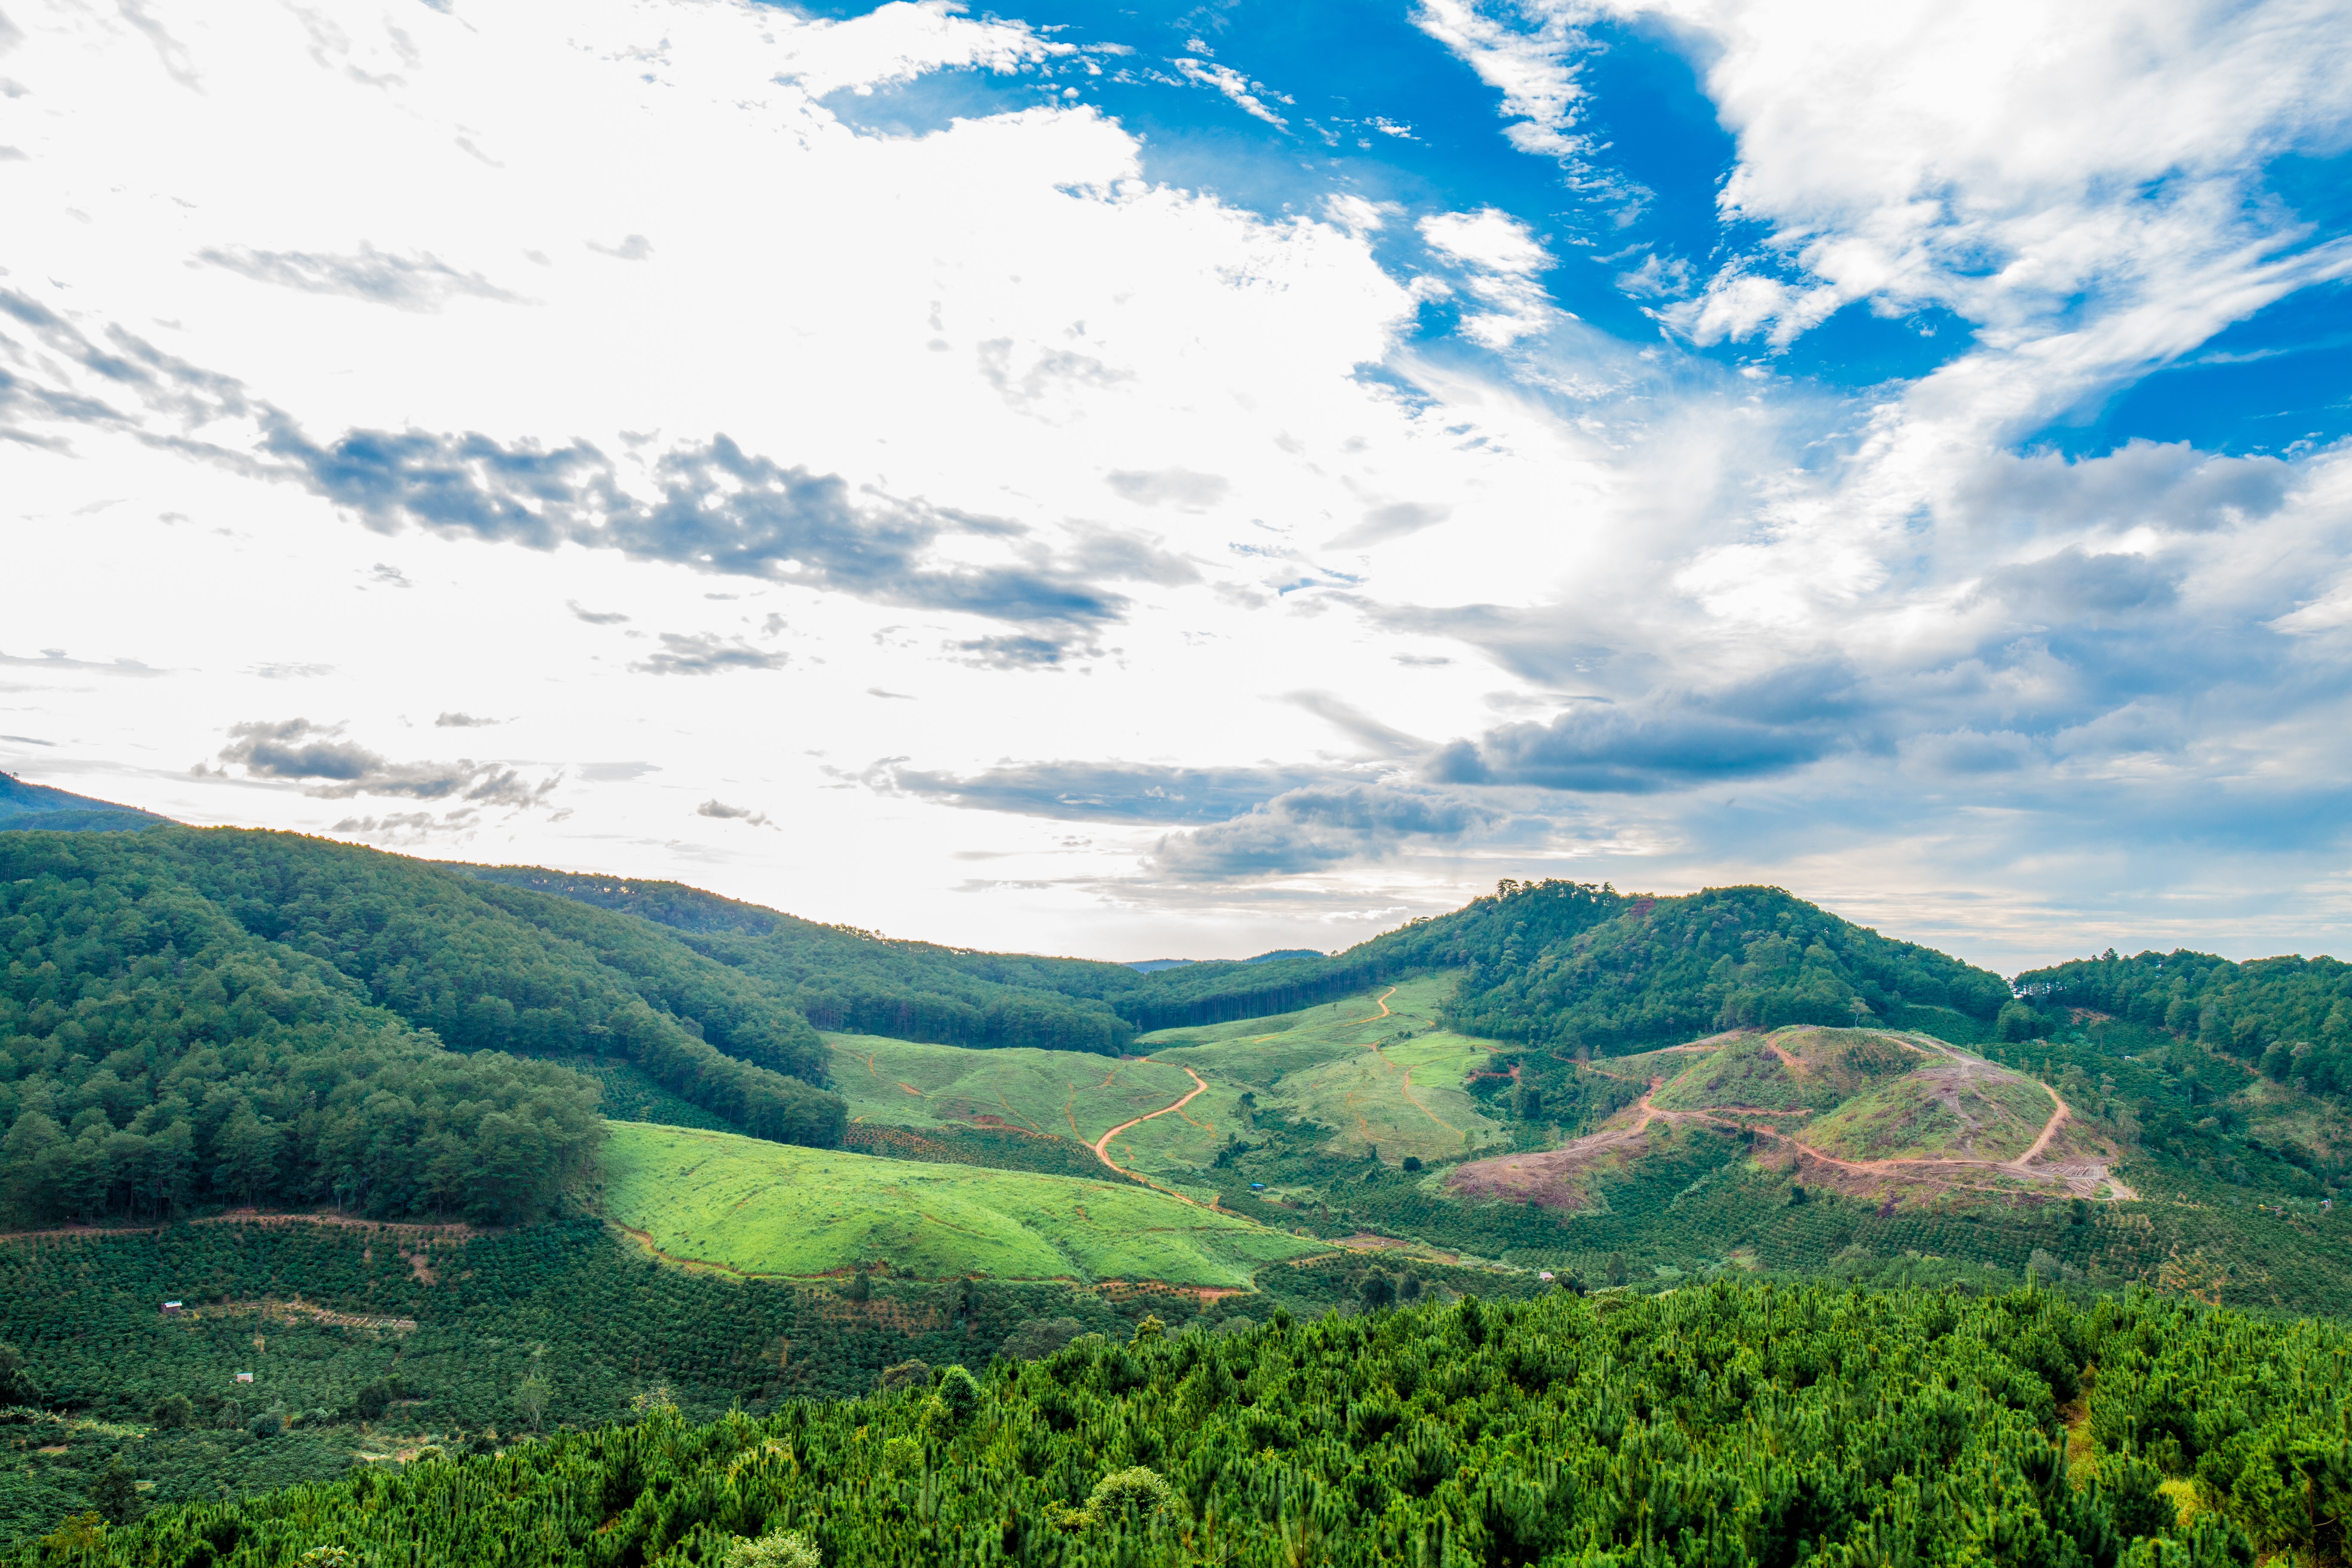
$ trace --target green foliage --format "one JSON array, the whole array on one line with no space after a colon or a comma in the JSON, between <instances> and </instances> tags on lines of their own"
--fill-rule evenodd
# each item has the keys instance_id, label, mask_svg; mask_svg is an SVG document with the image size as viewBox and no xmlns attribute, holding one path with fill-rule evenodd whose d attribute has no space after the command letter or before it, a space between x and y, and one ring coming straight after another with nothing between
<instances>
[{"instance_id":1,"label":"green foliage","mask_svg":"<svg viewBox=\"0 0 2352 1568\"><path fill-rule=\"evenodd\" d=\"M2006 1568L2218 1568L2275 1551L2318 1562L2341 1550L2335 1486L2346 1427L2345 1330L2219 1314L2143 1295L2082 1305L2043 1291L1990 1297L1720 1284L1651 1298L1572 1296L1274 1324L1241 1335L1178 1333L1134 1344L1084 1338L1045 1362L992 1366L982 1413L950 1435L924 1426L929 1403L890 1394L691 1425L669 1415L247 1500L170 1510L128 1528L85 1532L75 1548L90 1563L286 1563L322 1547L422 1565L719 1563L788 1534L835 1566L996 1560L1083 1568L1146 1562L1359 1564L1999 1563ZM2093 1366L2091 1474L2072 1468L2058 1412ZM2184 1526L2165 1516L2148 1472L2193 1479L2203 1511Z\"/></svg>"},{"instance_id":2,"label":"green foliage","mask_svg":"<svg viewBox=\"0 0 2352 1568\"><path fill-rule=\"evenodd\" d=\"M299 849L310 841L272 835L211 836L163 828L101 837L9 833L0 843L0 1200L19 1221L167 1215L197 1202L333 1202L374 1215L456 1211L481 1220L517 1220L549 1212L568 1182L592 1168L599 1130L592 1088L564 1069L494 1054L463 1058L383 1007L316 952L256 934L199 886L203 847Z\"/></svg>"},{"instance_id":3,"label":"green foliage","mask_svg":"<svg viewBox=\"0 0 2352 1568\"><path fill-rule=\"evenodd\" d=\"M2016 986L2041 1012L2022 1006L2031 1027L2018 1037L2065 1032L2069 1009L2085 1009L2187 1037L2256 1069L2275 1082L2343 1101L2352 1100L2352 964L2332 958L2279 957L2234 963L2209 954L2182 951L2163 954L2147 951L2125 959L2111 950L2099 955L2017 975Z\"/></svg>"},{"instance_id":4,"label":"green foliage","mask_svg":"<svg viewBox=\"0 0 2352 1568\"><path fill-rule=\"evenodd\" d=\"M660 1407L708 1420L737 1404L761 1410L784 1400L866 1393L893 1363L979 1361L1026 1323L1053 1320L1081 1331L1125 1339L1144 1306L1058 1283L878 1281L861 1306L830 1291L683 1272L647 1262L595 1223L572 1222L478 1236L364 1226L211 1223L92 1238L18 1238L0 1244L0 1314L54 1411L0 1410L0 1548L87 1508L89 1488L120 1452L152 1487L150 1502L212 1501L345 1474L356 1451L383 1456L428 1445L456 1451L492 1430L508 1436L535 1429L522 1394L535 1378L548 1386L538 1426L549 1431L635 1418ZM1189 1297L1148 1297L1172 1321ZM268 1437L255 1437L251 1423L275 1411ZM187 1302L176 1315L157 1310L170 1298Z\"/></svg>"},{"instance_id":5,"label":"green foliage","mask_svg":"<svg viewBox=\"0 0 2352 1568\"><path fill-rule=\"evenodd\" d=\"M1484 944L1463 944L1470 971L1447 1019L1465 1032L1612 1053L1731 1027L1853 1024L1857 1016L1969 1038L1969 1020L1991 1021L2010 993L1999 977L1920 946L1883 938L1773 888L1721 888L1679 898L1622 900L1622 913L1580 927L1557 911L1590 910L1601 890L1540 883L1485 899Z\"/></svg>"},{"instance_id":6,"label":"green foliage","mask_svg":"<svg viewBox=\"0 0 2352 1568\"><path fill-rule=\"evenodd\" d=\"M15 1344L0 1342L0 1406L26 1406L38 1405L42 1399L42 1391L26 1368L22 1353Z\"/></svg>"},{"instance_id":7,"label":"green foliage","mask_svg":"<svg viewBox=\"0 0 2352 1568\"><path fill-rule=\"evenodd\" d=\"M1059 1317L1029 1321L1018 1325L1003 1342L1002 1353L1018 1360L1036 1360L1057 1352L1085 1331L1083 1325L1073 1318Z\"/></svg>"},{"instance_id":8,"label":"green foliage","mask_svg":"<svg viewBox=\"0 0 2352 1568\"><path fill-rule=\"evenodd\" d=\"M776 1531L755 1539L737 1542L725 1560L727 1568L822 1568L822 1555L817 1547L798 1531Z\"/></svg>"},{"instance_id":9,"label":"green foliage","mask_svg":"<svg viewBox=\"0 0 2352 1568\"><path fill-rule=\"evenodd\" d=\"M458 1211L478 1219L510 1220L543 1213L593 1163L596 1129L592 1091L572 1072L499 1053L595 1050L626 1058L667 1089L760 1136L835 1142L844 1116L839 1100L787 1073L823 1077L823 1046L797 1013L641 923L549 897L477 884L434 866L289 835L161 828L134 835L9 834L0 845L0 1194L24 1218L170 1214L192 1202L336 1202L374 1215Z\"/></svg>"},{"instance_id":10,"label":"green foliage","mask_svg":"<svg viewBox=\"0 0 2352 1568\"><path fill-rule=\"evenodd\" d=\"M26 784L9 773L0 771L0 831L111 832L135 831L166 823L167 819L148 812L48 787Z\"/></svg>"},{"instance_id":11,"label":"green foliage","mask_svg":"<svg viewBox=\"0 0 2352 1568\"><path fill-rule=\"evenodd\" d=\"M1020 1047L1119 1056L1136 1031L1097 998L1105 987L1129 984L1139 977L1124 965L969 952L919 942L892 941L856 928L821 924L672 883L573 874L526 867L467 867L467 876L635 915L669 928L691 949L767 984L820 1028L972 1047Z\"/></svg>"}]
</instances>

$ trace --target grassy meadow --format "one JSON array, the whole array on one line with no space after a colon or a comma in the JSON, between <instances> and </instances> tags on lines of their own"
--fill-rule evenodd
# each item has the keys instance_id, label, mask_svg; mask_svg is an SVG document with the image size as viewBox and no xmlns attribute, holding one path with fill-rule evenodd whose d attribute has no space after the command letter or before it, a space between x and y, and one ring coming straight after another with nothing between
<instances>
[{"instance_id":1,"label":"grassy meadow","mask_svg":"<svg viewBox=\"0 0 2352 1568\"><path fill-rule=\"evenodd\" d=\"M1505 1133L1462 1087L1465 1077L1486 1065L1492 1045L1438 1028L1435 1011L1457 978L1444 974L1414 979L1292 1014L1205 1027L1159 1031L1138 1042L1156 1061L1191 1068L1213 1084L1231 1086L1236 1121L1240 1093L1250 1092L1258 1116L1298 1120L1326 1129L1325 1148L1351 1157L1375 1150L1382 1161L1455 1159ZM1139 1127L1119 1141L1141 1169L1190 1150L1197 1132L1171 1126L1171 1116ZM1206 1094L1185 1109L1210 1128L1211 1150L1222 1140L1218 1100ZM1246 1141L1250 1135L1245 1124L1235 1130Z\"/></svg>"},{"instance_id":2,"label":"grassy meadow","mask_svg":"<svg viewBox=\"0 0 2352 1568\"><path fill-rule=\"evenodd\" d=\"M981 1273L995 1278L1153 1280L1180 1285L1245 1288L1256 1267L1328 1250L1327 1247L1139 1186L960 1165L921 1163L779 1144L727 1133L615 1121L604 1154L605 1215L667 1258L751 1276L811 1278L875 1260L927 1279Z\"/></svg>"}]
</instances>

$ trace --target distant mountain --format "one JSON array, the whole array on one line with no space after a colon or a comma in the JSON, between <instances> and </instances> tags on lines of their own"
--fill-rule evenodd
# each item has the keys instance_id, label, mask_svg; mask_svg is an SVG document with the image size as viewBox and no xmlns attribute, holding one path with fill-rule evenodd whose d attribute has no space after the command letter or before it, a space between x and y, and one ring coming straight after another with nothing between
<instances>
[{"instance_id":1,"label":"distant mountain","mask_svg":"<svg viewBox=\"0 0 2352 1568\"><path fill-rule=\"evenodd\" d=\"M1230 961L1248 964L1256 964L1277 961L1302 958L1319 958L1323 956L1319 950L1305 949L1282 949L1270 951L1242 961ZM1124 966L1141 973L1149 974L1170 969L1190 966L1203 962L1191 959L1161 959L1146 961L1129 961Z\"/></svg>"},{"instance_id":2,"label":"distant mountain","mask_svg":"<svg viewBox=\"0 0 2352 1568\"><path fill-rule=\"evenodd\" d=\"M134 831L171 820L152 813L22 781L11 773L0 773L0 831L34 829L47 831Z\"/></svg>"}]
</instances>

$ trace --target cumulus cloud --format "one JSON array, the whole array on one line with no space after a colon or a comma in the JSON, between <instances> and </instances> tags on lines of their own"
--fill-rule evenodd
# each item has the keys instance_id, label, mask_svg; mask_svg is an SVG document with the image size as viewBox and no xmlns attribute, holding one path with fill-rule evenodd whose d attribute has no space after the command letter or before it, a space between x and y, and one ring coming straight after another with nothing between
<instances>
[{"instance_id":1,"label":"cumulus cloud","mask_svg":"<svg viewBox=\"0 0 2352 1568\"><path fill-rule=\"evenodd\" d=\"M457 799L479 806L529 807L541 804L560 782L556 776L530 784L512 767L462 759L454 763L393 763L378 752L343 736L345 725L322 725L299 719L240 722L229 727L229 742L217 752L221 763L243 767L249 778L302 782L304 794L319 798L341 799L364 795L400 796L421 800Z\"/></svg>"},{"instance_id":2,"label":"cumulus cloud","mask_svg":"<svg viewBox=\"0 0 2352 1568\"><path fill-rule=\"evenodd\" d=\"M443 711L435 720L435 727L465 728L494 726L503 721L498 719L476 716L460 711Z\"/></svg>"},{"instance_id":3,"label":"cumulus cloud","mask_svg":"<svg viewBox=\"0 0 2352 1568\"><path fill-rule=\"evenodd\" d=\"M1464 286L1481 307L1465 317L1462 331L1475 342L1493 349L1507 349L1523 339L1544 331L1560 318L1539 279L1555 260L1535 239L1527 223L1491 206L1475 211L1434 215L1420 221L1419 231L1430 247L1465 268Z\"/></svg>"}]
</instances>

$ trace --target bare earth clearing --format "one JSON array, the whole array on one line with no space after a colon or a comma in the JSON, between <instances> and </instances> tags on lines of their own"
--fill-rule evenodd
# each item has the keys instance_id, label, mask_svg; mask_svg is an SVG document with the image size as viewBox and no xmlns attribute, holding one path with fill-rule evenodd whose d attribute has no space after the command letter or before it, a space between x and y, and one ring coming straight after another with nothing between
<instances>
[{"instance_id":1,"label":"bare earth clearing","mask_svg":"<svg viewBox=\"0 0 2352 1568\"><path fill-rule=\"evenodd\" d=\"M2053 1110L2030 1145L2010 1158L1929 1155L1859 1159L1842 1157L1811 1144L1796 1130L1756 1119L1801 1117L1808 1112L1727 1105L1694 1110L1666 1110L1653 1102L1672 1077L1654 1069L1648 1077L1649 1092L1601 1129L1554 1150L1508 1155L1457 1166L1447 1178L1447 1187L1465 1195L1524 1201L1570 1213L1584 1206L1586 1178L1640 1154L1652 1122L1689 1123L1754 1133L1760 1158L1768 1143L1785 1153L1785 1168L1816 1185L1885 1203L1916 1202L1958 1192L2014 1198L2065 1195L2115 1201L2133 1199L2137 1193L2111 1173L2108 1152L2088 1138L2071 1137L2073 1112L2055 1090L1960 1049L1921 1035L1885 1038L1932 1058L1932 1064L1914 1069L1905 1079L1973 1133L1976 1125L1964 1089L2009 1089L2027 1082L2048 1098ZM1764 1042L1790 1071L1801 1077L1816 1068L1768 1037ZM1681 1053L1713 1052L1738 1037L1722 1036L1674 1049ZM1652 1052L1640 1064L1659 1066L1668 1052ZM1612 1077L1625 1076L1597 1066L1589 1069Z\"/></svg>"}]
</instances>

